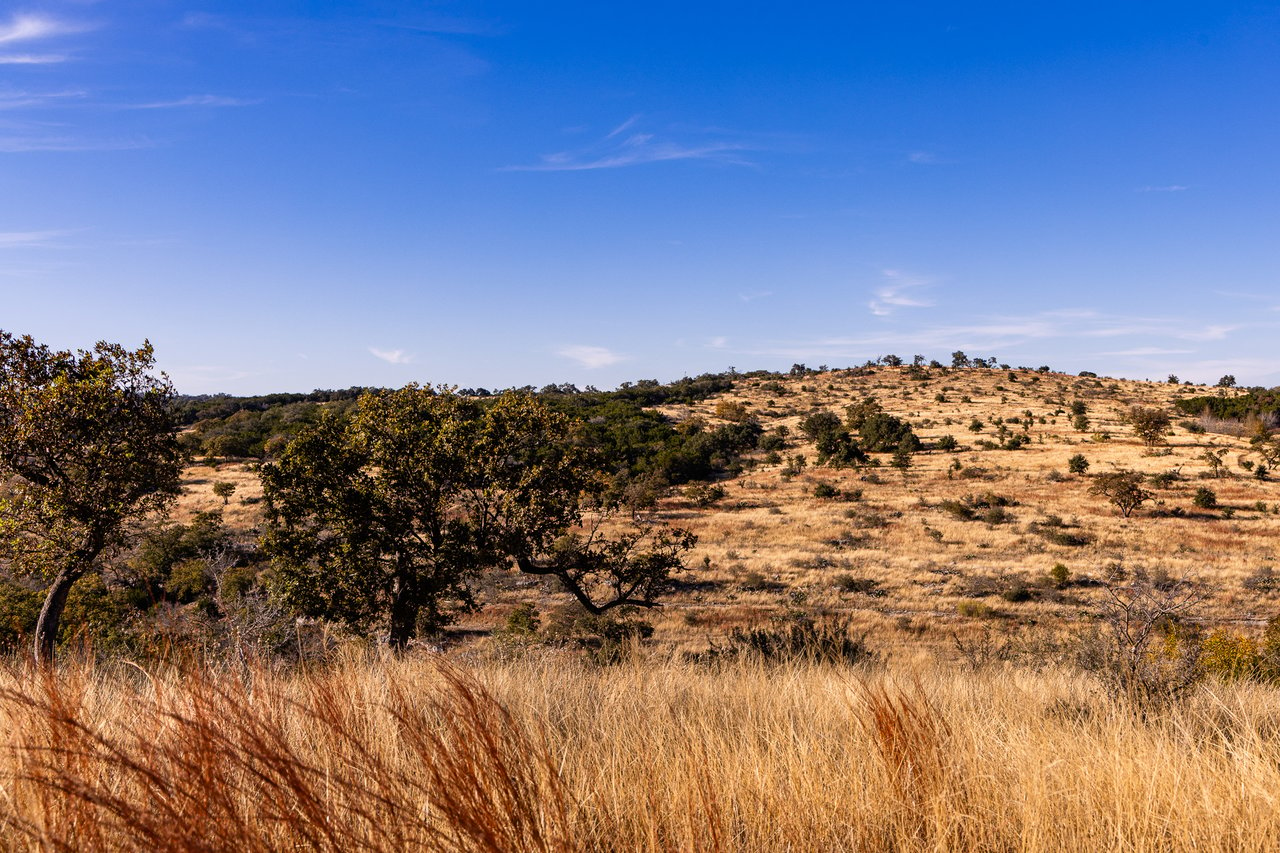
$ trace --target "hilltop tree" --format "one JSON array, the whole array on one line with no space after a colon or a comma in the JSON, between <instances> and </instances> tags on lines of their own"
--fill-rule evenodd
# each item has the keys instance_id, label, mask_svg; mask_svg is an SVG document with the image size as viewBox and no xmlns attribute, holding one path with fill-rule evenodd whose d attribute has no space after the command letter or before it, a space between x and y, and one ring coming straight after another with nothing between
<instances>
[{"instance_id":1,"label":"hilltop tree","mask_svg":"<svg viewBox=\"0 0 1280 853\"><path fill-rule=\"evenodd\" d=\"M435 630L476 607L472 584L482 571L508 568L513 561L522 572L554 577L593 615L624 605L652 607L669 585L670 575L695 540L690 533L635 518L626 533L603 536L601 519L623 509L603 499L605 484L573 421L528 395L508 392L490 403L462 398L451 391L410 385L401 390L366 394L349 420L327 417L300 434L262 474L268 517L266 548L275 557L281 592L304 614L343 622L358 629L386 623L391 647L401 649L422 630Z\"/></svg>"},{"instance_id":2,"label":"hilltop tree","mask_svg":"<svg viewBox=\"0 0 1280 853\"><path fill-rule=\"evenodd\" d=\"M35 629L35 658L43 666L52 663L60 622L72 586L80 579L100 569L105 558L129 544L134 523L166 509L179 490L183 459L170 406L175 393L166 377L152 375L155 355L149 341L136 351L102 341L89 351L56 351L31 339L0 332L0 477L8 482L0 487L0 553L21 573L47 581L48 587Z\"/></svg>"}]
</instances>

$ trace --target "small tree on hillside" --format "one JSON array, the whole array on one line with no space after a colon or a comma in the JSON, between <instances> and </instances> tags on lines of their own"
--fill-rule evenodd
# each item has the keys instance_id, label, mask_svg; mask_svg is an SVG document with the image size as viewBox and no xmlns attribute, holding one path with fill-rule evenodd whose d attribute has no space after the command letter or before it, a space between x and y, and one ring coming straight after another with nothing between
<instances>
[{"instance_id":1,"label":"small tree on hillside","mask_svg":"<svg viewBox=\"0 0 1280 853\"><path fill-rule=\"evenodd\" d=\"M1143 488L1143 476L1137 471L1121 470L1098 475L1089 490L1091 494L1102 496L1119 509L1125 518L1130 517L1133 511L1154 498L1154 494Z\"/></svg>"},{"instance_id":2,"label":"small tree on hillside","mask_svg":"<svg viewBox=\"0 0 1280 853\"><path fill-rule=\"evenodd\" d=\"M8 481L0 496L0 555L22 573L47 581L48 588L35 630L35 658L41 665L52 662L61 619L71 587L81 578L100 569L104 558L129 544L134 523L166 509L179 491L184 456L176 437L176 424L169 409L174 390L164 375L153 376L154 354L149 342L136 351L100 341L91 351L55 351L27 336L19 337L0 331L0 482Z\"/></svg>"},{"instance_id":3,"label":"small tree on hillside","mask_svg":"<svg viewBox=\"0 0 1280 853\"><path fill-rule=\"evenodd\" d=\"M1172 430L1170 417L1161 408L1134 406L1128 412L1125 418L1135 433L1148 448L1154 447L1164 442L1166 437Z\"/></svg>"}]
</instances>

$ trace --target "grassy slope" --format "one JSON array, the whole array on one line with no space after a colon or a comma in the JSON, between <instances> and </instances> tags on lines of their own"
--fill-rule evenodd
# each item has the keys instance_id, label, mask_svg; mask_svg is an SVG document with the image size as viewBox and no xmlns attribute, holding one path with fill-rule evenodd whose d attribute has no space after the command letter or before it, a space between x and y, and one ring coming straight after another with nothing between
<instances>
[{"instance_id":1,"label":"grassy slope","mask_svg":"<svg viewBox=\"0 0 1280 853\"><path fill-rule=\"evenodd\" d=\"M785 610L845 613L887 645L946 645L952 632L969 630L983 622L1004 626L1073 620L1088 612L1101 591L1088 582L1106 578L1117 567L1198 578L1213 588L1201 615L1207 622L1255 626L1280 612L1276 594L1243 588L1244 579L1275 562L1280 480L1258 481L1238 466L1237 458L1249 458L1249 444L1241 438L1176 429L1167 446L1151 454L1121 419L1131 405L1160 406L1174 415L1172 400L1205 393L1204 388L1016 371L1016 382L1003 370L933 371L926 381L911 380L905 369L879 368L865 375L842 370L781 381L785 395L764 380L741 380L734 392L690 406L663 408L676 421L698 416L715 425L715 407L724 399L741 402L768 428L789 426L794 444L784 455L802 453L810 463L799 476L785 477L781 466L760 464L724 485L728 495L714 507L699 510L676 492L661 504L662 516L699 534L686 585L654 619L660 640L685 649L701 648L732 625L757 623ZM926 443L948 433L961 443L958 451L917 453L906 481L892 468L837 470L815 467L815 455L797 427L804 415L824 409L842 415L846 404L873 394L889 412L909 420ZM1088 490L1092 475L1121 468L1152 474L1180 469L1180 477L1128 520ZM257 523L256 481L243 467L227 464L216 471L201 466L191 469L184 513L221 505L209 489L219 479L238 483L227 518L246 530ZM512 577L496 579L487 592L491 606L464 627L490 626L518 602L534 597L544 610L565 602L552 586ZM1012 499L1011 521L997 525L957 519L938 504L987 491ZM1032 412L1031 444L1017 451L981 450L975 442L995 438L994 418L1019 419ZM1058 516L1069 534L1088 538L1086 546L1056 545L1028 527ZM1229 478L1210 480L1200 456L1208 448L1228 448ZM1208 484L1234 515L1194 509L1191 496ZM1076 399L1087 403L1091 427L1085 434L1071 428L1069 406ZM863 496L857 501L815 498L813 490L820 481ZM836 583L844 575L876 582L875 594L841 591ZM1051 567L1066 564L1075 582L1060 591L1045 581ZM999 594L1020 582L1032 588L1032 600L1011 603ZM1067 460L1080 452L1091 462L1088 476L1067 475ZM1186 510L1186 517L1161 517L1152 510ZM975 417L987 424L979 434L967 428Z\"/></svg>"}]
</instances>

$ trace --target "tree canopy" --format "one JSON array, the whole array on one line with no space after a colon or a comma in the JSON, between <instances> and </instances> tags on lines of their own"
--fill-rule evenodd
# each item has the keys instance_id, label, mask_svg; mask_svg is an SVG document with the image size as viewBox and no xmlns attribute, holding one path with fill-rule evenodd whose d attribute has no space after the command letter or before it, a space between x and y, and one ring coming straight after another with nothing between
<instances>
[{"instance_id":1,"label":"tree canopy","mask_svg":"<svg viewBox=\"0 0 1280 853\"><path fill-rule=\"evenodd\" d=\"M365 394L351 418L325 417L301 433L262 474L268 519L266 546L276 559L280 590L302 612L363 628L386 621L391 646L401 648L421 630L435 630L476 606L472 583L484 571L508 567L514 561L521 571L554 576L593 614L626 604L652 607L693 537L662 525L635 524L630 532L605 536L599 523L584 532L580 526L587 514L596 519L618 508L601 500L606 484L574 421L525 393L510 392L486 401L461 397L450 390L411 385L399 390Z\"/></svg>"},{"instance_id":2,"label":"tree canopy","mask_svg":"<svg viewBox=\"0 0 1280 853\"><path fill-rule=\"evenodd\" d=\"M38 577L49 585L36 629L36 658L43 663L51 662L60 619L72 584L98 567L100 559L130 542L132 524L165 507L179 492L183 458L170 405L174 392L166 377L153 375L154 353L149 341L136 351L100 341L91 351L56 351L31 339L0 331L0 473L5 481L0 489L0 551L20 573Z\"/></svg>"}]
</instances>

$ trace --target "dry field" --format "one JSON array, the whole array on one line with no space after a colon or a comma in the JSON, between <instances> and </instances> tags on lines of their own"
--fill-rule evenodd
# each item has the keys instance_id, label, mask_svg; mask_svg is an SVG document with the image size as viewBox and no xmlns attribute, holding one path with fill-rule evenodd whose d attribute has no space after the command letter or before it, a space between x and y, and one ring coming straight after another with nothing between
<instances>
[{"instance_id":1,"label":"dry field","mask_svg":"<svg viewBox=\"0 0 1280 853\"><path fill-rule=\"evenodd\" d=\"M352 656L323 669L274 675L269 669L160 671L70 665L54 683L14 665L0 670L0 850L548 850L640 850L1163 851L1276 849L1280 842L1280 714L1270 687L1213 685L1157 719L1144 720L1105 700L1072 673L996 669L967 674L926 666L887 671L796 666L772 670L744 664L712 669L652 657L605 669L555 655L460 669L425 654L398 660Z\"/></svg>"},{"instance_id":2,"label":"dry field","mask_svg":"<svg viewBox=\"0 0 1280 853\"><path fill-rule=\"evenodd\" d=\"M1146 450L1120 418L1132 404L1162 406L1203 388L995 370L956 370L919 382L896 368L868 373L832 372L775 382L745 379L726 397L666 410L674 419L715 421L724 401L741 403L770 430L785 424L806 467L791 475L759 453L714 506L700 509L678 489L660 503L659 514L698 533L699 545L667 606L652 613L654 640L604 667L567 647L490 634L520 602L534 602L546 618L566 605L554 586L510 573L485 579L483 611L455 628L445 657L419 648L397 660L360 643L338 644L326 663L288 668L250 660L137 665L70 660L51 678L18 661L0 663L0 850L577 850L1160 851L1280 849L1280 708L1273 685L1211 678L1176 702L1131 705L1067 662L1073 641L1095 623L1108 581L1137 574L1202 581L1207 595L1194 618L1206 627L1257 636L1280 605L1267 571L1275 562L1280 483L1248 475L1249 443L1238 437L1176 429L1165 448ZM797 424L813 411L835 411L870 394L927 440L953 434L960 449L917 453L906 476L890 467L834 470L819 467ZM864 633L873 657L842 666L701 655L738 627L794 625L800 615L839 616ZM260 523L260 490L249 467L192 467L178 518L223 506L214 483L235 484L224 514L248 538ZM1088 489L1092 475L1120 468L1177 474L1153 489L1158 499L1126 519ZM1007 500L1005 518L961 520L943 504L990 492ZM999 418L1030 423L1031 443L1019 450L981 449L978 440L994 440ZM1205 450L1226 448L1227 476L1206 480ZM1220 508L1196 509L1190 498L1204 484L1216 490ZM1078 399L1089 407L1089 431L1073 430L1069 408ZM1067 460L1080 452L1090 461L1088 476L1067 474ZM1143 660L1168 663L1169 646L1156 645ZM844 497L815 497L824 482Z\"/></svg>"}]
</instances>

